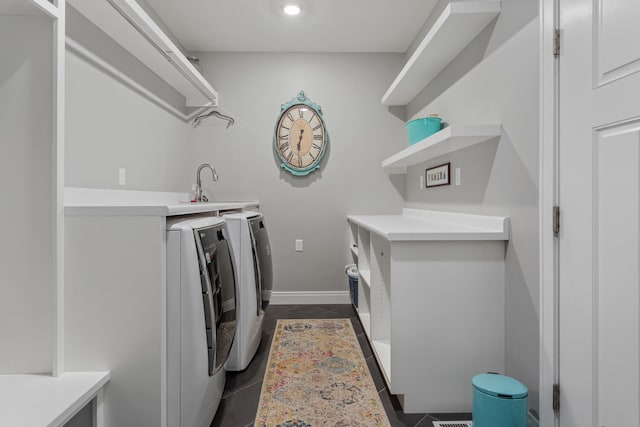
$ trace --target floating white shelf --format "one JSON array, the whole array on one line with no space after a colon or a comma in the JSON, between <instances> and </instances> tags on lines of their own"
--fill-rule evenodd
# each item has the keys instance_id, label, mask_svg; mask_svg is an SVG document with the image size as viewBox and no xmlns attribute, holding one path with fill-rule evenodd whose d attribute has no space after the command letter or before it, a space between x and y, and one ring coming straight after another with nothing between
<instances>
[{"instance_id":1,"label":"floating white shelf","mask_svg":"<svg viewBox=\"0 0 640 427\"><path fill-rule=\"evenodd\" d=\"M502 131L500 125L455 125L447 127L436 133L408 147L384 160L383 159L382 166L383 170L388 173L406 173L407 167L421 163L429 160L500 136Z\"/></svg>"},{"instance_id":2,"label":"floating white shelf","mask_svg":"<svg viewBox=\"0 0 640 427\"><path fill-rule=\"evenodd\" d=\"M448 5L407 62L382 98L382 105L406 105L476 37L500 12L500 1L483 1L453 2Z\"/></svg>"},{"instance_id":3,"label":"floating white shelf","mask_svg":"<svg viewBox=\"0 0 640 427\"><path fill-rule=\"evenodd\" d=\"M46 0L2 0L0 3L0 15L40 15L44 14L57 19L58 12L58 8L50 2Z\"/></svg>"},{"instance_id":4,"label":"floating white shelf","mask_svg":"<svg viewBox=\"0 0 640 427\"><path fill-rule=\"evenodd\" d=\"M67 0L70 4L119 44L185 97L187 107L218 106L218 94L173 42L140 6L133 0Z\"/></svg>"}]
</instances>

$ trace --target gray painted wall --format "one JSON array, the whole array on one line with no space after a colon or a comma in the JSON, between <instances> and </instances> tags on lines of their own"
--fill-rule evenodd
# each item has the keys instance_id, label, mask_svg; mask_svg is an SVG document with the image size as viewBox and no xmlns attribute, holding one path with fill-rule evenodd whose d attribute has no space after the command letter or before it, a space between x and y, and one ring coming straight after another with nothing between
<instances>
[{"instance_id":1,"label":"gray painted wall","mask_svg":"<svg viewBox=\"0 0 640 427\"><path fill-rule=\"evenodd\" d=\"M221 178L219 182L211 183L209 173L204 174L203 186L211 198L218 200L255 199L259 200L268 225L273 253L275 291L347 291L347 281L343 266L349 261L346 215L352 213L399 213L402 205L402 183L399 191L381 171L381 161L404 146L404 123L387 112L379 101L401 65L402 54L295 54L199 53L205 74L219 92L222 107L235 118L236 124L228 129L218 119L211 119L191 132L188 161L193 181L198 164L208 162L215 166ZM299 90L304 90L308 97L322 107L330 138L330 145L320 169L305 177L294 177L282 170L273 150L274 126L282 104L297 96ZM304 239L304 252L294 252L294 239Z\"/></svg>"},{"instance_id":2,"label":"gray painted wall","mask_svg":"<svg viewBox=\"0 0 640 427\"><path fill-rule=\"evenodd\" d=\"M530 391L530 407L538 408L539 314L538 229L539 67L539 21L532 1L504 0L502 14L484 31L407 107L407 114L422 116L436 112L449 124L503 124L503 137L410 168L406 176L406 204L410 207L501 215L511 217L511 235L506 254L506 373L525 383ZM456 168L461 168L462 186L452 186L419 190L419 180L425 168L451 161L452 177Z\"/></svg>"},{"instance_id":3,"label":"gray painted wall","mask_svg":"<svg viewBox=\"0 0 640 427\"><path fill-rule=\"evenodd\" d=\"M97 63L71 49L67 49L66 62L66 94L65 186L141 190L170 191L187 191L186 165L189 125L169 112L157 103L135 91L114 73L110 73ZM184 98L72 8L67 7L67 35L116 69L123 75L142 85L170 105L184 109ZM118 185L118 170L121 166L126 169L127 183L123 188Z\"/></svg>"}]
</instances>

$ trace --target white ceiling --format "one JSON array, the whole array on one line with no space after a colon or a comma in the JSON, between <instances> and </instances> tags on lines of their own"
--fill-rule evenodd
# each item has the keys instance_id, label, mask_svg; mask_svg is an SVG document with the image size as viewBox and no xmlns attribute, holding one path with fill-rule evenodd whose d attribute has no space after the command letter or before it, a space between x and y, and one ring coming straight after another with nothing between
<instances>
[{"instance_id":1,"label":"white ceiling","mask_svg":"<svg viewBox=\"0 0 640 427\"><path fill-rule=\"evenodd\" d=\"M285 16L280 10L285 0L146 0L178 39L187 51L268 52L405 52L421 28L437 0L296 0L303 8L302 14L293 18Z\"/></svg>"}]
</instances>

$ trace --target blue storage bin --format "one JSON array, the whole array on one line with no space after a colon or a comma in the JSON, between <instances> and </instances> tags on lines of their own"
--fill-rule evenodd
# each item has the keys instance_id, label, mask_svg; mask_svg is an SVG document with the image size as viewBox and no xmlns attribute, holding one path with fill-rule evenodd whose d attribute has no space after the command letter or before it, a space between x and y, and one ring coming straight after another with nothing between
<instances>
[{"instance_id":1,"label":"blue storage bin","mask_svg":"<svg viewBox=\"0 0 640 427\"><path fill-rule=\"evenodd\" d=\"M350 264L344 267L349 279L349 290L351 301L355 308L358 309L358 272L356 264Z\"/></svg>"},{"instance_id":2,"label":"blue storage bin","mask_svg":"<svg viewBox=\"0 0 640 427\"><path fill-rule=\"evenodd\" d=\"M527 404L528 388L513 378L498 374L488 373L476 375L472 380L473 390L472 416L474 427L526 427L528 403Z\"/></svg>"},{"instance_id":3,"label":"blue storage bin","mask_svg":"<svg viewBox=\"0 0 640 427\"><path fill-rule=\"evenodd\" d=\"M432 116L424 118L417 118L406 123L407 133L408 131L409 144L412 145L441 130L441 118Z\"/></svg>"}]
</instances>

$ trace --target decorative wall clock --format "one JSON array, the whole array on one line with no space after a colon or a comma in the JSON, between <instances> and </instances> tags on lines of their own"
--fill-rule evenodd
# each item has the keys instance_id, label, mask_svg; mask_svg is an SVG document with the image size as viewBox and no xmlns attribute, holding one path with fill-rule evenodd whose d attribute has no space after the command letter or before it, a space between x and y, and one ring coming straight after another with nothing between
<instances>
[{"instance_id":1,"label":"decorative wall clock","mask_svg":"<svg viewBox=\"0 0 640 427\"><path fill-rule=\"evenodd\" d=\"M274 149L282 162L280 166L295 176L304 176L319 168L329 142L329 138L322 115L321 107L306 97L304 91L300 91L297 97L281 106L281 111L276 122L274 134Z\"/></svg>"}]
</instances>

